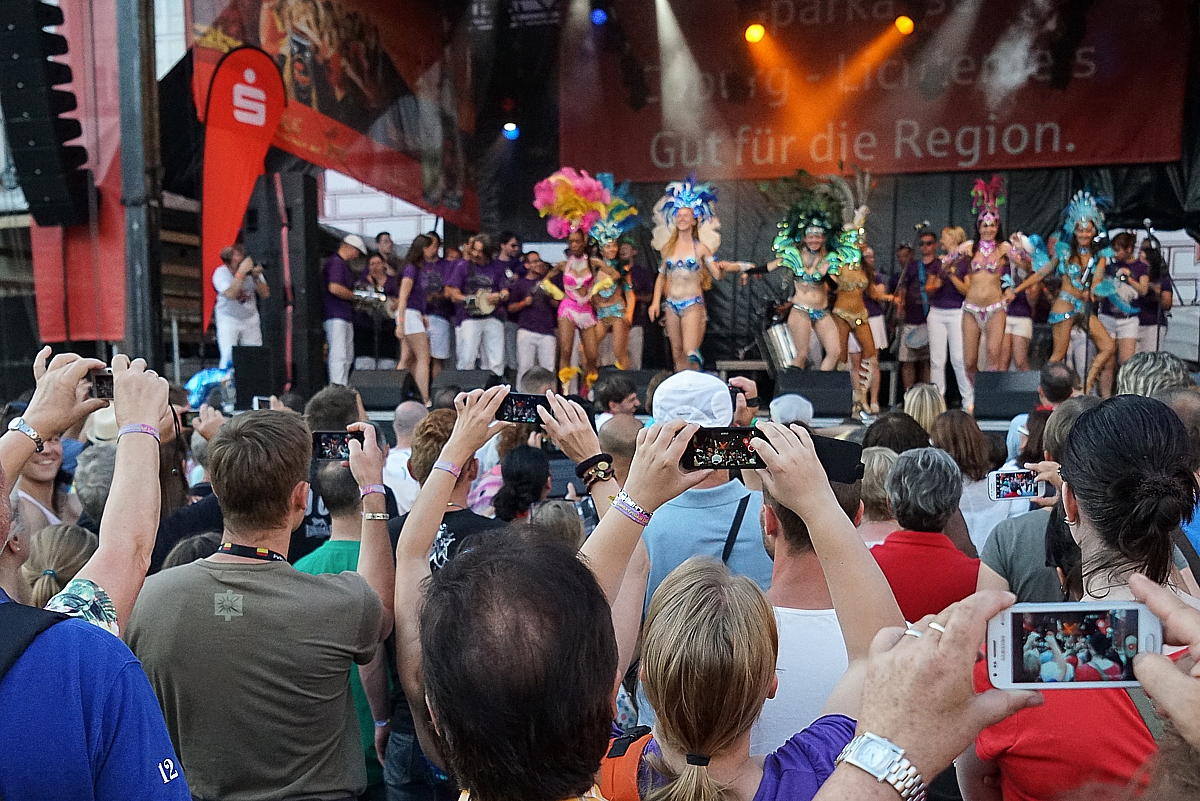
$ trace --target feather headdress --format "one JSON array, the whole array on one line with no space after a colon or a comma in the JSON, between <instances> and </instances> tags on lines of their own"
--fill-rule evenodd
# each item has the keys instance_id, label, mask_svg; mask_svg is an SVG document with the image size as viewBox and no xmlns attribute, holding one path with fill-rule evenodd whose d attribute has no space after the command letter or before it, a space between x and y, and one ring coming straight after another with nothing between
<instances>
[{"instance_id":1,"label":"feather headdress","mask_svg":"<svg viewBox=\"0 0 1200 801\"><path fill-rule=\"evenodd\" d=\"M977 215L977 222L982 223L988 222L998 224L1000 220L999 207L1007 201L1003 179L998 175L993 175L991 181L986 183L981 179L977 179L971 192L972 202L972 213Z\"/></svg>"},{"instance_id":2,"label":"feather headdress","mask_svg":"<svg viewBox=\"0 0 1200 801\"><path fill-rule=\"evenodd\" d=\"M761 187L772 206L785 209L785 217L778 225L778 232L773 244L776 254L786 261L787 257L780 251L789 247L798 248L808 233L819 233L824 236L827 250L831 251L836 248L838 234L847 221L844 217L845 195L827 182L822 182L806 171L800 170L795 176L787 177Z\"/></svg>"},{"instance_id":3,"label":"feather headdress","mask_svg":"<svg viewBox=\"0 0 1200 801\"><path fill-rule=\"evenodd\" d=\"M590 227L589 234L600 245L615 242L639 224L638 209L632 204L633 198L629 190L628 180L614 189L612 173L598 173L597 178L610 193L611 198L599 220Z\"/></svg>"},{"instance_id":4,"label":"feather headdress","mask_svg":"<svg viewBox=\"0 0 1200 801\"><path fill-rule=\"evenodd\" d=\"M1106 233L1104 212L1111 204L1107 198L1093 195L1089 189L1084 189L1076 192L1064 211L1064 215L1061 239L1069 241L1078 226L1089 223L1094 226L1097 239L1102 238Z\"/></svg>"},{"instance_id":5,"label":"feather headdress","mask_svg":"<svg viewBox=\"0 0 1200 801\"><path fill-rule=\"evenodd\" d=\"M542 217L550 217L547 226L549 234L556 239L564 239L574 231L588 232L602 217L612 199L610 191L603 183L586 172L567 167L561 169L534 186L535 198L533 204Z\"/></svg>"},{"instance_id":6,"label":"feather headdress","mask_svg":"<svg viewBox=\"0 0 1200 801\"><path fill-rule=\"evenodd\" d=\"M676 215L682 208L690 208L696 220L696 236L712 253L716 252L720 244L720 222L713 211L713 205L717 200L716 189L709 183L697 183L695 173L691 172L686 179L669 183L662 198L654 205L654 226L652 237L652 247L661 252L671 237Z\"/></svg>"}]
</instances>

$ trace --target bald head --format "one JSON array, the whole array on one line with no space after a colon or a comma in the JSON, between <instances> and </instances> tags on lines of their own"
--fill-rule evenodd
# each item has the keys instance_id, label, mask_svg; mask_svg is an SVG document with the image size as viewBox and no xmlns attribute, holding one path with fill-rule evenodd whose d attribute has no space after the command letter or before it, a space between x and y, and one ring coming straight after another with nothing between
<instances>
[{"instance_id":1,"label":"bald head","mask_svg":"<svg viewBox=\"0 0 1200 801\"><path fill-rule=\"evenodd\" d=\"M406 401L397 406L394 413L393 428L396 438L398 449L410 446L412 437L416 427L427 414L427 409L423 404L415 401Z\"/></svg>"},{"instance_id":2,"label":"bald head","mask_svg":"<svg viewBox=\"0 0 1200 801\"><path fill-rule=\"evenodd\" d=\"M642 422L632 415L616 415L606 422L601 428L598 434L601 450L613 456L616 478L619 484L624 485L635 450L638 432L643 428Z\"/></svg>"}]
</instances>

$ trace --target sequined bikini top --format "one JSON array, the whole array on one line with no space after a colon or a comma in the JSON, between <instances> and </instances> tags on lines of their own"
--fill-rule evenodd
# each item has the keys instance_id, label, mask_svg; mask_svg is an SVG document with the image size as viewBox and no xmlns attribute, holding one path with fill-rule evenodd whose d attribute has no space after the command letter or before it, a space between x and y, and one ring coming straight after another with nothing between
<instances>
[{"instance_id":1,"label":"sequined bikini top","mask_svg":"<svg viewBox=\"0 0 1200 801\"><path fill-rule=\"evenodd\" d=\"M987 271L992 274L998 273L1002 268L1001 258L997 244L993 241L981 241L977 252L971 260L971 272Z\"/></svg>"},{"instance_id":2,"label":"sequined bikini top","mask_svg":"<svg viewBox=\"0 0 1200 801\"><path fill-rule=\"evenodd\" d=\"M689 272L698 272L701 268L700 264L693 256L686 259L680 259L676 260L666 259L666 267L668 271L676 271L681 270Z\"/></svg>"}]
</instances>

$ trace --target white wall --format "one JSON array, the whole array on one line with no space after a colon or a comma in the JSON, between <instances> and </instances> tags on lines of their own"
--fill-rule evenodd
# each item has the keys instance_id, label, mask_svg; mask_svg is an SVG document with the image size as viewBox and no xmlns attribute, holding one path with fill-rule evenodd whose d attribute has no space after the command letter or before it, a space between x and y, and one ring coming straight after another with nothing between
<instances>
[{"instance_id":1,"label":"white wall","mask_svg":"<svg viewBox=\"0 0 1200 801\"><path fill-rule=\"evenodd\" d=\"M405 249L417 235L432 230L443 231L439 218L410 203L378 191L350 177L327 169L324 174L321 197L322 205L319 222L372 239L380 231L388 231L396 245L396 252L402 257Z\"/></svg>"}]
</instances>

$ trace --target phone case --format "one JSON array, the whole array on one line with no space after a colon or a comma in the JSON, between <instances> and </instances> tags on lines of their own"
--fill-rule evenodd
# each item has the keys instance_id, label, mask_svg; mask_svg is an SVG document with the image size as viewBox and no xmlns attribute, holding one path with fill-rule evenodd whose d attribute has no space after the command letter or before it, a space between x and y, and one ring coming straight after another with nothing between
<instances>
[{"instance_id":1,"label":"phone case","mask_svg":"<svg viewBox=\"0 0 1200 801\"><path fill-rule=\"evenodd\" d=\"M1017 604L989 621L986 644L988 671L992 685L1000 689L1079 689L1126 688L1140 686L1132 674L1132 658L1138 652L1160 652L1163 644L1161 623L1148 608L1135 602L1069 602L1042 604Z\"/></svg>"}]
</instances>

